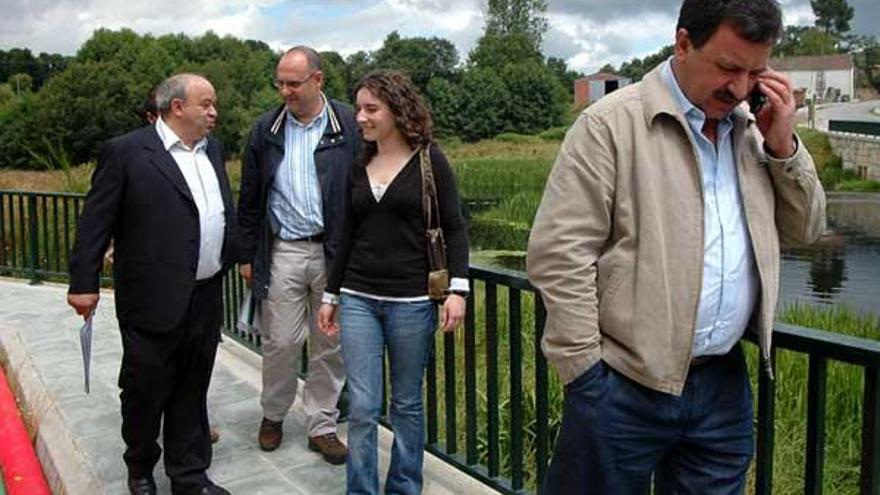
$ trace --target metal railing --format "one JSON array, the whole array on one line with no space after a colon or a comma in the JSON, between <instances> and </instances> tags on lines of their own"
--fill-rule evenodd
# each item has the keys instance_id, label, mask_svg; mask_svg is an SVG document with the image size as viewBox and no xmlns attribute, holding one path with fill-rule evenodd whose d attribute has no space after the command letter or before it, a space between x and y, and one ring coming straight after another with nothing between
<instances>
[{"instance_id":1,"label":"metal railing","mask_svg":"<svg viewBox=\"0 0 880 495\"><path fill-rule=\"evenodd\" d=\"M561 415L562 387L540 353L540 341L546 313L534 289L520 272L471 266L469 275L474 291L470 294L463 333L439 333L426 376L427 450L485 484L504 493L529 493L543 481ZM826 408L829 361L849 363L863 370L860 474L860 494L869 495L880 494L880 342L778 323L775 328L773 361L779 349L805 355L808 360L804 493L822 493L825 444ZM30 279L34 284L45 279L66 280L67 254L72 246L75 222L82 205L82 195L0 191L0 273ZM762 371L758 372L755 494L772 494L776 415L776 384ZM259 352L259 338L235 329L245 285L237 273L231 271L224 280L224 332Z\"/></svg>"},{"instance_id":2,"label":"metal railing","mask_svg":"<svg viewBox=\"0 0 880 495\"><path fill-rule=\"evenodd\" d=\"M836 120L829 120L829 131L876 136L880 136L880 122L862 121Z\"/></svg>"}]
</instances>

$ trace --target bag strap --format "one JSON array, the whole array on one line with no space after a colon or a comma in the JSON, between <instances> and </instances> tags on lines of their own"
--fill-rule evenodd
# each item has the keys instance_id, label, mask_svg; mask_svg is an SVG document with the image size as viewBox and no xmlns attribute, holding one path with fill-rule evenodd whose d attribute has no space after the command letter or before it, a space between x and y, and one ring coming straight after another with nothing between
<instances>
[{"instance_id":1,"label":"bag strap","mask_svg":"<svg viewBox=\"0 0 880 495\"><path fill-rule=\"evenodd\" d=\"M432 215L436 215L439 223L439 208L436 188L430 156L430 144L423 147L420 151L420 164L422 183L422 204L423 216L425 221L426 229L430 230L432 227Z\"/></svg>"}]
</instances>

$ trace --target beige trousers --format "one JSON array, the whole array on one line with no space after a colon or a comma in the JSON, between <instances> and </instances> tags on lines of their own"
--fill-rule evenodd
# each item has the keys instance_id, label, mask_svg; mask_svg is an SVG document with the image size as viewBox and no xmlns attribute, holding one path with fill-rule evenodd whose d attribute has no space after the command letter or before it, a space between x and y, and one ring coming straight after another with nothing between
<instances>
[{"instance_id":1,"label":"beige trousers","mask_svg":"<svg viewBox=\"0 0 880 495\"><path fill-rule=\"evenodd\" d=\"M338 336L328 338L317 329L316 318L322 294L326 284L323 248L322 243L276 240L273 247L268 295L261 305L263 368L261 402L264 416L271 421L283 421L293 403L298 385L297 376L308 328L309 354L308 372L303 392L303 404L307 420L306 429L309 436L317 436L336 431L338 415L337 402L345 380L345 372Z\"/></svg>"}]
</instances>

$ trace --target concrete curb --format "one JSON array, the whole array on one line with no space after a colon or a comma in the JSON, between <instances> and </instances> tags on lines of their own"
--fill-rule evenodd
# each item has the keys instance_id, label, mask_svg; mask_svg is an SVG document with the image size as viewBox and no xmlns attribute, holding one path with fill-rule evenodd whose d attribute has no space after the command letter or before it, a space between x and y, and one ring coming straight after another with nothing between
<instances>
[{"instance_id":1,"label":"concrete curb","mask_svg":"<svg viewBox=\"0 0 880 495\"><path fill-rule=\"evenodd\" d=\"M83 453L71 437L67 426L60 411L48 392L43 381L25 349L17 329L0 326L0 363L6 371L11 387L21 406L25 425L34 443L36 453L52 492L59 495L73 495L103 493L102 484L97 476L92 470Z\"/></svg>"}]
</instances>

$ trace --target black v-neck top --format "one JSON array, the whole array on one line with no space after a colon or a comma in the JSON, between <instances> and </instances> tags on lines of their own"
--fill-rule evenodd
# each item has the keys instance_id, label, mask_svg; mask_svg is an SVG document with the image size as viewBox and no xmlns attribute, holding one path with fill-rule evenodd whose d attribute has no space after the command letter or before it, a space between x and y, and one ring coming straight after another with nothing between
<instances>
[{"instance_id":1,"label":"black v-neck top","mask_svg":"<svg viewBox=\"0 0 880 495\"><path fill-rule=\"evenodd\" d=\"M426 238L421 199L421 180L419 153L415 153L389 184L381 199L377 201L371 189L365 166L354 165L349 172L348 196L345 201L344 222L338 251L328 277L326 292L339 295L340 288L385 297L419 297L427 294L427 275L429 270L426 249ZM432 144L430 154L437 192L440 214L440 220L447 246L447 261L452 278L467 278L468 256L468 240L454 174L444 155L436 146Z\"/></svg>"}]
</instances>

